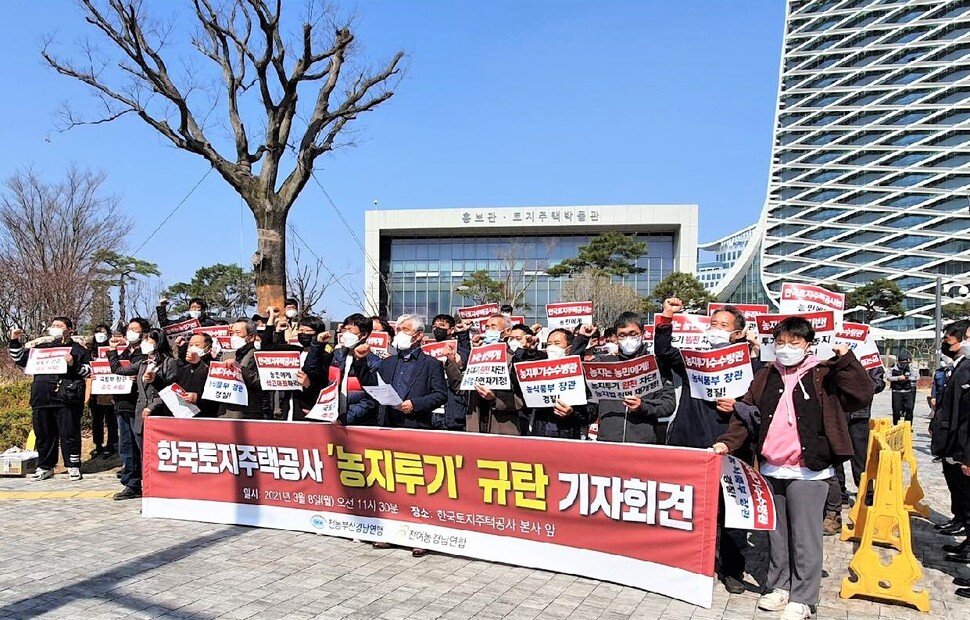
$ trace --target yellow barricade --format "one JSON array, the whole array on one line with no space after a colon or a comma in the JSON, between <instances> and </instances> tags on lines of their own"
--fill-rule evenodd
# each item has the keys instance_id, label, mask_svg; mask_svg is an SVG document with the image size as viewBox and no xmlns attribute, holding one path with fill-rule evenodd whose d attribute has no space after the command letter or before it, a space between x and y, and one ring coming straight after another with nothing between
<instances>
[{"instance_id":1,"label":"yellow barricade","mask_svg":"<svg viewBox=\"0 0 970 620\"><path fill-rule=\"evenodd\" d=\"M36 438L33 429L29 433L27 441L24 449L27 451L31 451L35 450Z\"/></svg>"},{"instance_id":2,"label":"yellow barricade","mask_svg":"<svg viewBox=\"0 0 970 620\"><path fill-rule=\"evenodd\" d=\"M851 513L852 525L843 527L842 540L848 540L861 535L860 545L849 564L850 576L843 578L840 597L845 598L860 596L909 604L924 612L929 612L929 593L925 590L913 591L922 576L922 569L913 552L909 517L911 513L922 514L925 508L921 503L923 493L916 477L915 457L912 453L912 429L908 421L892 427L887 420L873 420L871 427L866 469L860 482L860 489ZM906 461L910 467L910 480L904 492L902 463ZM871 507L865 503L870 479L873 483L873 498ZM891 545L899 553L893 554L888 550L880 551L876 544ZM893 556L886 562L882 557L887 554Z\"/></svg>"}]
</instances>

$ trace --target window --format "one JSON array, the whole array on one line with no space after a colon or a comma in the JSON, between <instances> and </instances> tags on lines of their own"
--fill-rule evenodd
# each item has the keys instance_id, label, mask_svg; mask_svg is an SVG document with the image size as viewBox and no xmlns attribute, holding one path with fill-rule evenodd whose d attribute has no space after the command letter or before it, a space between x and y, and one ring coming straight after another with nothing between
<instances>
[{"instance_id":1,"label":"window","mask_svg":"<svg viewBox=\"0 0 970 620\"><path fill-rule=\"evenodd\" d=\"M917 61L925 54L931 51L934 48L928 47L906 49L887 60L885 64L900 65L905 65Z\"/></svg>"},{"instance_id":2,"label":"window","mask_svg":"<svg viewBox=\"0 0 970 620\"><path fill-rule=\"evenodd\" d=\"M853 175L848 178L841 181L842 184L861 185L866 185L874 182L883 177L885 173L881 172L866 172Z\"/></svg>"},{"instance_id":3,"label":"window","mask_svg":"<svg viewBox=\"0 0 970 620\"><path fill-rule=\"evenodd\" d=\"M934 104L954 104L959 103L966 99L970 94L970 88L964 87L960 87L955 89L945 92L927 101L927 103Z\"/></svg>"},{"instance_id":4,"label":"window","mask_svg":"<svg viewBox=\"0 0 970 620\"><path fill-rule=\"evenodd\" d=\"M803 230L804 226L791 224L782 224L769 229L768 235L774 237L782 237L793 236L797 233Z\"/></svg>"},{"instance_id":5,"label":"window","mask_svg":"<svg viewBox=\"0 0 970 620\"><path fill-rule=\"evenodd\" d=\"M856 55L856 56L843 65L847 67L863 67L873 63L878 58L885 54L885 50L875 50Z\"/></svg>"},{"instance_id":6,"label":"window","mask_svg":"<svg viewBox=\"0 0 970 620\"><path fill-rule=\"evenodd\" d=\"M821 126L829 124L837 120L842 117L844 113L840 112L831 112L813 117L808 123L808 124L816 126Z\"/></svg>"},{"instance_id":7,"label":"window","mask_svg":"<svg viewBox=\"0 0 970 620\"><path fill-rule=\"evenodd\" d=\"M867 145L889 134L889 131L869 131L866 131L855 134L844 142L843 144L850 145Z\"/></svg>"},{"instance_id":8,"label":"window","mask_svg":"<svg viewBox=\"0 0 970 620\"><path fill-rule=\"evenodd\" d=\"M927 248L927 250L937 253L951 255L956 255L970 250L970 240L964 239L958 239L949 241Z\"/></svg>"},{"instance_id":9,"label":"window","mask_svg":"<svg viewBox=\"0 0 970 620\"><path fill-rule=\"evenodd\" d=\"M921 27L917 27L904 30L897 34L886 39L883 43L886 44L902 44L910 42L918 38L930 30L929 28Z\"/></svg>"},{"instance_id":10,"label":"window","mask_svg":"<svg viewBox=\"0 0 970 620\"><path fill-rule=\"evenodd\" d=\"M890 260L883 264L884 267L888 267L894 269L904 270L913 269L924 265L932 259L920 256L907 255L907 256L898 257Z\"/></svg>"},{"instance_id":11,"label":"window","mask_svg":"<svg viewBox=\"0 0 970 620\"><path fill-rule=\"evenodd\" d=\"M915 153L909 153L897 156L884 162L883 165L898 167L906 167L911 166L921 161L934 154L927 152L917 152Z\"/></svg>"},{"instance_id":12,"label":"window","mask_svg":"<svg viewBox=\"0 0 970 620\"><path fill-rule=\"evenodd\" d=\"M886 112L878 111L873 112L869 112L858 115L849 120L847 124L858 126L866 125L875 121L884 115Z\"/></svg>"},{"instance_id":13,"label":"window","mask_svg":"<svg viewBox=\"0 0 970 620\"><path fill-rule=\"evenodd\" d=\"M898 93L897 94L885 100L881 101L879 105L885 105L900 106L912 103L920 99L930 92L933 91L921 90Z\"/></svg>"},{"instance_id":14,"label":"window","mask_svg":"<svg viewBox=\"0 0 970 620\"><path fill-rule=\"evenodd\" d=\"M966 211L970 206L970 199L965 195L960 196L953 196L941 201L921 206L921 210L926 210L944 212Z\"/></svg>"},{"instance_id":15,"label":"window","mask_svg":"<svg viewBox=\"0 0 970 620\"><path fill-rule=\"evenodd\" d=\"M946 134L930 141L928 144L935 146L958 146L964 144L970 137L970 132L958 132L949 132Z\"/></svg>"},{"instance_id":16,"label":"window","mask_svg":"<svg viewBox=\"0 0 970 620\"><path fill-rule=\"evenodd\" d=\"M885 75L885 71L872 71L870 72L866 72L842 84L842 86L860 87L871 84Z\"/></svg>"},{"instance_id":17,"label":"window","mask_svg":"<svg viewBox=\"0 0 970 620\"><path fill-rule=\"evenodd\" d=\"M845 248L838 247L829 245L816 248L804 253L802 256L817 260L824 260L835 256L846 251ZM780 254L783 252L777 252Z\"/></svg>"},{"instance_id":18,"label":"window","mask_svg":"<svg viewBox=\"0 0 970 620\"><path fill-rule=\"evenodd\" d=\"M836 93L821 96L806 103L806 107L821 108L826 107L843 97L845 93Z\"/></svg>"},{"instance_id":19,"label":"window","mask_svg":"<svg viewBox=\"0 0 970 620\"><path fill-rule=\"evenodd\" d=\"M970 26L961 24L961 25L952 24L945 28L943 36L938 37L943 40L951 40L961 38L970 31Z\"/></svg>"},{"instance_id":20,"label":"window","mask_svg":"<svg viewBox=\"0 0 970 620\"><path fill-rule=\"evenodd\" d=\"M827 151L815 155L804 160L806 163L815 164L822 164L830 162L839 157L845 154L845 151Z\"/></svg>"},{"instance_id":21,"label":"window","mask_svg":"<svg viewBox=\"0 0 970 620\"><path fill-rule=\"evenodd\" d=\"M785 168L780 172L779 177L780 181L785 182L790 181L794 179L807 172L809 169L797 168Z\"/></svg>"},{"instance_id":22,"label":"window","mask_svg":"<svg viewBox=\"0 0 970 620\"><path fill-rule=\"evenodd\" d=\"M803 144L812 145L825 145L842 136L846 135L846 131L826 131L810 137L803 142Z\"/></svg>"},{"instance_id":23,"label":"window","mask_svg":"<svg viewBox=\"0 0 970 620\"><path fill-rule=\"evenodd\" d=\"M872 93L868 93L857 95L846 101L844 105L859 107L865 106L885 95L885 92L874 92Z\"/></svg>"},{"instance_id":24,"label":"window","mask_svg":"<svg viewBox=\"0 0 970 620\"><path fill-rule=\"evenodd\" d=\"M908 193L896 197L883 203L884 205L896 208L905 208L917 205L933 197L929 194Z\"/></svg>"},{"instance_id":25,"label":"window","mask_svg":"<svg viewBox=\"0 0 970 620\"><path fill-rule=\"evenodd\" d=\"M941 221L925 227L924 230L949 233L956 232L962 232L970 229L970 220L959 218L948 218Z\"/></svg>"},{"instance_id":26,"label":"window","mask_svg":"<svg viewBox=\"0 0 970 620\"><path fill-rule=\"evenodd\" d=\"M802 236L806 238L818 241L826 240L845 232L843 229L825 226L825 227L818 228Z\"/></svg>"},{"instance_id":27,"label":"window","mask_svg":"<svg viewBox=\"0 0 970 620\"><path fill-rule=\"evenodd\" d=\"M778 142L783 145L787 145L792 143L805 136L807 134L803 132L787 132L780 135L778 139Z\"/></svg>"},{"instance_id":28,"label":"window","mask_svg":"<svg viewBox=\"0 0 970 620\"><path fill-rule=\"evenodd\" d=\"M925 237L911 234L907 234L892 239L882 244L886 247L897 250L910 249L926 243L931 240L931 237Z\"/></svg>"},{"instance_id":29,"label":"window","mask_svg":"<svg viewBox=\"0 0 970 620\"><path fill-rule=\"evenodd\" d=\"M959 112L949 111L944 114L936 117L930 120L928 124L939 125L958 125L970 118L970 112L964 111Z\"/></svg>"},{"instance_id":30,"label":"window","mask_svg":"<svg viewBox=\"0 0 970 620\"><path fill-rule=\"evenodd\" d=\"M899 229L907 229L914 228L933 219L931 216L919 215L904 215L906 216L897 217L882 223L882 225Z\"/></svg>"},{"instance_id":31,"label":"window","mask_svg":"<svg viewBox=\"0 0 970 620\"><path fill-rule=\"evenodd\" d=\"M845 262L853 264L869 264L877 261L885 257L886 255L882 253L870 251L859 251L844 257L840 258L840 262Z\"/></svg>"},{"instance_id":32,"label":"window","mask_svg":"<svg viewBox=\"0 0 970 620\"><path fill-rule=\"evenodd\" d=\"M784 220L789 220L797 217L801 212L805 210L805 207L801 206L787 206L776 209L772 213L772 217Z\"/></svg>"},{"instance_id":33,"label":"window","mask_svg":"<svg viewBox=\"0 0 970 620\"><path fill-rule=\"evenodd\" d=\"M844 202L853 205L870 205L884 198L887 194L876 191L867 191L855 195L848 199L843 201Z\"/></svg>"},{"instance_id":34,"label":"window","mask_svg":"<svg viewBox=\"0 0 970 620\"><path fill-rule=\"evenodd\" d=\"M966 175L951 175L931 183L925 186L936 189L962 189L970 186L970 176Z\"/></svg>"},{"instance_id":35,"label":"window","mask_svg":"<svg viewBox=\"0 0 970 620\"><path fill-rule=\"evenodd\" d=\"M806 271L801 274L813 279L821 279L830 278L841 271L839 268L831 266L819 266Z\"/></svg>"},{"instance_id":36,"label":"window","mask_svg":"<svg viewBox=\"0 0 970 620\"><path fill-rule=\"evenodd\" d=\"M855 214L849 217L842 219L840 223L855 225L863 225L871 223L885 216L886 213L878 211L872 211L866 210L864 211L859 211ZM883 194L877 194L877 196L881 196Z\"/></svg>"},{"instance_id":37,"label":"window","mask_svg":"<svg viewBox=\"0 0 970 620\"><path fill-rule=\"evenodd\" d=\"M957 154L953 154L932 163L933 167L941 167L952 168L959 167L969 162L970 162L970 155L966 154L958 153ZM925 157L927 154L920 154Z\"/></svg>"},{"instance_id":38,"label":"window","mask_svg":"<svg viewBox=\"0 0 970 620\"><path fill-rule=\"evenodd\" d=\"M939 73L935 74L932 79L933 82L956 82L961 80L970 75L970 68L951 68Z\"/></svg>"},{"instance_id":39,"label":"window","mask_svg":"<svg viewBox=\"0 0 970 620\"><path fill-rule=\"evenodd\" d=\"M846 23L844 27L849 28L861 28L879 19L883 15L878 13L867 12ZM847 7L839 7L843 9Z\"/></svg>"},{"instance_id":40,"label":"window","mask_svg":"<svg viewBox=\"0 0 970 620\"><path fill-rule=\"evenodd\" d=\"M902 187L908 187L924 181L932 177L932 174L924 173L908 173L883 182L881 185L888 185Z\"/></svg>"},{"instance_id":41,"label":"window","mask_svg":"<svg viewBox=\"0 0 970 620\"><path fill-rule=\"evenodd\" d=\"M846 171L820 171L806 177L802 181L807 183L820 184L831 180L843 174Z\"/></svg>"},{"instance_id":42,"label":"window","mask_svg":"<svg viewBox=\"0 0 970 620\"><path fill-rule=\"evenodd\" d=\"M834 219L845 212L841 209L833 209L821 209L806 215L804 219L816 222L826 222Z\"/></svg>"},{"instance_id":43,"label":"window","mask_svg":"<svg viewBox=\"0 0 970 620\"><path fill-rule=\"evenodd\" d=\"M856 245L863 245L875 242L881 240L885 233L871 232L863 232L853 231L852 233L841 240L842 242L855 244Z\"/></svg>"},{"instance_id":44,"label":"window","mask_svg":"<svg viewBox=\"0 0 970 620\"><path fill-rule=\"evenodd\" d=\"M882 23L896 23L900 24L904 23L908 23L916 19L925 12L925 7L919 7L898 13L897 13Z\"/></svg>"},{"instance_id":45,"label":"window","mask_svg":"<svg viewBox=\"0 0 970 620\"><path fill-rule=\"evenodd\" d=\"M959 60L970 54L970 46L966 45L961 45L941 52L928 59L928 60L936 62L947 62L951 63Z\"/></svg>"},{"instance_id":46,"label":"window","mask_svg":"<svg viewBox=\"0 0 970 620\"><path fill-rule=\"evenodd\" d=\"M824 76L800 86L799 88L816 89L824 88L833 84L846 75L844 74L836 74L832 75Z\"/></svg>"},{"instance_id":47,"label":"window","mask_svg":"<svg viewBox=\"0 0 970 620\"><path fill-rule=\"evenodd\" d=\"M898 85L909 84L923 77L928 73L928 69L914 69L902 72L895 75L883 83L885 84Z\"/></svg>"},{"instance_id":48,"label":"window","mask_svg":"<svg viewBox=\"0 0 970 620\"><path fill-rule=\"evenodd\" d=\"M970 5L962 2L961 4L949 9L944 12L931 15L930 18L935 19L951 19L957 17L970 9Z\"/></svg>"},{"instance_id":49,"label":"window","mask_svg":"<svg viewBox=\"0 0 970 620\"><path fill-rule=\"evenodd\" d=\"M804 200L817 203L828 202L836 198L844 193L844 190L832 189L822 190L813 193L805 197Z\"/></svg>"},{"instance_id":50,"label":"window","mask_svg":"<svg viewBox=\"0 0 970 620\"><path fill-rule=\"evenodd\" d=\"M929 131L924 131L914 131L898 134L887 140L882 145L901 146L906 146L914 144L924 139L933 133Z\"/></svg>"},{"instance_id":51,"label":"window","mask_svg":"<svg viewBox=\"0 0 970 620\"><path fill-rule=\"evenodd\" d=\"M885 156L887 154L882 152L867 151L856 155L841 162L843 165L860 166L866 165Z\"/></svg>"}]
</instances>

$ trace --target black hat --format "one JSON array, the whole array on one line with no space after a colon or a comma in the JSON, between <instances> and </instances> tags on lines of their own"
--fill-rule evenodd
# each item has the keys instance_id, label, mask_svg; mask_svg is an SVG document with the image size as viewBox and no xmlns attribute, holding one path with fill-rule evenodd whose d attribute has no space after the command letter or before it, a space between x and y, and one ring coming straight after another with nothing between
<instances>
[{"instance_id":1,"label":"black hat","mask_svg":"<svg viewBox=\"0 0 970 620\"><path fill-rule=\"evenodd\" d=\"M264 322L268 321L268 317L266 317L262 316L257 313L255 313L250 319L254 322L260 321Z\"/></svg>"},{"instance_id":2,"label":"black hat","mask_svg":"<svg viewBox=\"0 0 970 620\"><path fill-rule=\"evenodd\" d=\"M898 352L897 361L901 362L904 361L911 361L912 359L911 355L909 351L905 349Z\"/></svg>"}]
</instances>

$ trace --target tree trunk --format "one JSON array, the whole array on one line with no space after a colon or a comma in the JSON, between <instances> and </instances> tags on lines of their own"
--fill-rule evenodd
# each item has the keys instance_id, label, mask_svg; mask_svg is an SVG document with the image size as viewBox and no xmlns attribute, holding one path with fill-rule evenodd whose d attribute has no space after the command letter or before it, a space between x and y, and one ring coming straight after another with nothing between
<instances>
[{"instance_id":1,"label":"tree trunk","mask_svg":"<svg viewBox=\"0 0 970 620\"><path fill-rule=\"evenodd\" d=\"M270 306L274 306L282 311L285 296L286 272L285 242L286 238L286 217L274 209L266 208L257 217L257 238L258 248L253 260L257 300L257 311L262 314Z\"/></svg>"},{"instance_id":2,"label":"tree trunk","mask_svg":"<svg viewBox=\"0 0 970 620\"><path fill-rule=\"evenodd\" d=\"M119 313L119 322L125 325L127 324L126 311L125 307L126 305L126 285L125 278L122 276L119 281L119 291L118 295Z\"/></svg>"}]
</instances>

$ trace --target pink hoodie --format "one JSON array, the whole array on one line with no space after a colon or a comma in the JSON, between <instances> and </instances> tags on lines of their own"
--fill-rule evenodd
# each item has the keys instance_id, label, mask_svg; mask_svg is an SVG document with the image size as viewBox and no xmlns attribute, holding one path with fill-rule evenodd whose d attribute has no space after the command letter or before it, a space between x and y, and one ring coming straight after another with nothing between
<instances>
[{"instance_id":1,"label":"pink hoodie","mask_svg":"<svg viewBox=\"0 0 970 620\"><path fill-rule=\"evenodd\" d=\"M794 399L794 389L811 370L821 362L815 355L809 355L798 366L786 367L775 361L774 366L780 372L784 385L784 389L776 410L765 437L761 450L762 455L767 463L780 467L801 467L802 448L798 431ZM803 385L802 392L806 393Z\"/></svg>"}]
</instances>

